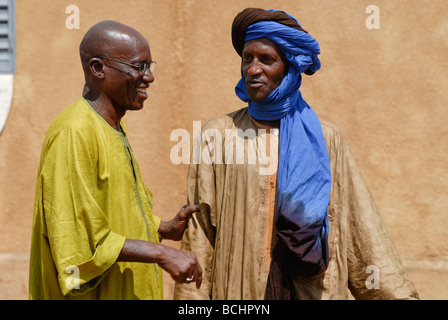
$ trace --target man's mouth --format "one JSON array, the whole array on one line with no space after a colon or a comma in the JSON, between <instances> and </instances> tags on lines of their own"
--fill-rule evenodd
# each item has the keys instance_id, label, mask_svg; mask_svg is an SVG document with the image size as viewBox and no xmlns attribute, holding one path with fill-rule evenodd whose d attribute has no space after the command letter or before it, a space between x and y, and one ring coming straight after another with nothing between
<instances>
[{"instance_id":1,"label":"man's mouth","mask_svg":"<svg viewBox=\"0 0 448 320\"><path fill-rule=\"evenodd\" d=\"M147 88L137 88L136 91L140 94L144 95L145 99L146 98L148 97L147 92Z\"/></svg>"},{"instance_id":2,"label":"man's mouth","mask_svg":"<svg viewBox=\"0 0 448 320\"><path fill-rule=\"evenodd\" d=\"M263 82L255 81L248 81L247 83L246 81L246 86L254 88L257 88L263 86L264 84Z\"/></svg>"}]
</instances>

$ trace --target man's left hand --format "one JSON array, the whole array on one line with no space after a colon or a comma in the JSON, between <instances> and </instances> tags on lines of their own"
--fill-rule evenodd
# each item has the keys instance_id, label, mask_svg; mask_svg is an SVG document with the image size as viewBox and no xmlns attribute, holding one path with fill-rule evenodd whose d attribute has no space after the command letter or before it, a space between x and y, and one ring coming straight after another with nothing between
<instances>
[{"instance_id":1,"label":"man's left hand","mask_svg":"<svg viewBox=\"0 0 448 320\"><path fill-rule=\"evenodd\" d=\"M199 211L199 205L196 204L192 205L184 205L183 207L172 220L168 221L162 221L158 230L162 238L177 241L181 240L184 231L187 226L190 216L194 213Z\"/></svg>"}]
</instances>

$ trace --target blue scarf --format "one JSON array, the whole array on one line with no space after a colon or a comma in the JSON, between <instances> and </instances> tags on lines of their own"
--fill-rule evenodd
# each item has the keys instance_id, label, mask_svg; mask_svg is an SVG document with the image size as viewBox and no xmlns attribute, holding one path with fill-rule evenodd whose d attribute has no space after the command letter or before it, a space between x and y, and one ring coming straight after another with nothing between
<instances>
[{"instance_id":1,"label":"blue scarf","mask_svg":"<svg viewBox=\"0 0 448 320\"><path fill-rule=\"evenodd\" d=\"M313 73L320 68L320 61L317 56L320 52L318 41L308 34L273 21L261 21L247 27L245 41L261 38L267 38L278 45L289 64L289 70L279 86L262 102L251 101L247 94L243 71L242 77L235 89L237 96L242 100L249 103L249 115L258 120L280 120L279 155L277 186L276 223L278 240L297 258L299 273L311 276L321 273L326 270L328 263L328 218L327 209L329 202L331 183L331 175L329 159L320 121L315 113L302 97L299 90L301 83L301 73L308 70Z\"/></svg>"}]
</instances>

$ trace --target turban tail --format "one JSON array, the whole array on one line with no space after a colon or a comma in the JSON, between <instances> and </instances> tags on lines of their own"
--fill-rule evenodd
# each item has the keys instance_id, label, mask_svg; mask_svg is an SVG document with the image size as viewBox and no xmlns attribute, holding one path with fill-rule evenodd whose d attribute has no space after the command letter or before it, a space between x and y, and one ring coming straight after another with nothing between
<instances>
[{"instance_id":1,"label":"turban tail","mask_svg":"<svg viewBox=\"0 0 448 320\"><path fill-rule=\"evenodd\" d=\"M331 175L329 158L320 121L315 113L302 97L299 90L301 83L301 73L306 72L311 75L320 68L320 61L317 56L320 52L319 43L302 28L295 18L283 12L273 10L263 11L268 18L270 13L279 14L291 24L294 24L300 28L292 27L269 19L261 20L242 29L237 19L244 20L236 16L232 30L232 39L241 39L242 35L236 36L234 32L245 32L243 46L245 41L260 38L267 38L278 45L289 65L288 72L278 87L262 102L251 101L247 94L243 71L242 77L235 89L237 95L240 99L249 103L249 114L257 120L280 120L279 155L277 185L276 224L278 240L273 256L266 294L267 299L285 298L285 275L293 273L309 276L320 274L326 270L329 258L328 241L328 209L331 185ZM271 293L280 287L282 293ZM235 49L241 47L241 43L236 46L234 41Z\"/></svg>"}]
</instances>

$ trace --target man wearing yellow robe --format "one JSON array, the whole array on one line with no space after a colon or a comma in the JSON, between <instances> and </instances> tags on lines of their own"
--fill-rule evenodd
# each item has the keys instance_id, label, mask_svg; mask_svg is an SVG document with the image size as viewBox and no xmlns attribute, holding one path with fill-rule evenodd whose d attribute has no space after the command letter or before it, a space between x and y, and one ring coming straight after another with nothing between
<instances>
[{"instance_id":1,"label":"man wearing yellow robe","mask_svg":"<svg viewBox=\"0 0 448 320\"><path fill-rule=\"evenodd\" d=\"M92 27L86 34L80 45L80 53L86 81L83 97L64 110L53 122L47 132L43 145L37 179L30 265L30 299L163 299L162 269L166 271L179 283L196 282L196 286L200 288L202 271L194 254L160 245L160 237L179 241L190 215L197 210L196 206L184 206L172 220L165 222L152 213L152 194L143 183L137 162L126 136L126 129L122 120L127 110L141 110L147 97L147 89L154 80L153 64L148 42L134 29L113 21L103 21Z\"/></svg>"}]
</instances>

